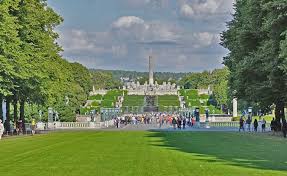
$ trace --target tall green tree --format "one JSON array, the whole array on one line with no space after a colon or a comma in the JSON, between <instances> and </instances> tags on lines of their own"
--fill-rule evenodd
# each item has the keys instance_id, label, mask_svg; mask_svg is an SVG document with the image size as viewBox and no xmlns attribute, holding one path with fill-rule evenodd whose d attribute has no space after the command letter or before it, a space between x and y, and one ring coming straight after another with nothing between
<instances>
[{"instance_id":1,"label":"tall green tree","mask_svg":"<svg viewBox=\"0 0 287 176\"><path fill-rule=\"evenodd\" d=\"M10 107L9 109L12 94L15 89L20 86L14 80L22 77L17 71L16 67L20 64L19 60L21 57L20 46L21 42L18 36L18 31L21 27L18 22L18 18L15 15L16 11L18 10L19 0L2 0L0 3L0 64L0 105L2 110L2 103L3 99L5 99L8 106L7 107L8 112L7 113L7 117L8 123L10 120ZM2 115L3 113L1 109L0 118L3 119Z\"/></svg>"},{"instance_id":2,"label":"tall green tree","mask_svg":"<svg viewBox=\"0 0 287 176\"><path fill-rule=\"evenodd\" d=\"M278 120L284 118L284 108L286 101L286 71L284 74L284 70L286 57L284 58L282 47L287 37L283 35L287 28L287 22L286 9L287 5L286 0L238 0L235 5L235 10L234 19L228 23L228 30L222 33L222 45L230 50L229 56L225 57L224 62L231 72L230 77L229 87L236 92L236 96L241 99L258 104L263 108L270 106L274 103L276 106L276 117Z\"/></svg>"}]
</instances>

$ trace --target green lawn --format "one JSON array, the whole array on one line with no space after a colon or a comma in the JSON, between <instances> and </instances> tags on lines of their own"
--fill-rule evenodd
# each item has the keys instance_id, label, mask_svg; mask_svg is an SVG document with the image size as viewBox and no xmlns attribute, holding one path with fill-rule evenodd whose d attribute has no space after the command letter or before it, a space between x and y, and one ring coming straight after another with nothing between
<instances>
[{"instance_id":1,"label":"green lawn","mask_svg":"<svg viewBox=\"0 0 287 176\"><path fill-rule=\"evenodd\" d=\"M136 106L143 106L144 102L144 96L130 95L126 95L124 98L123 106L129 106L127 107Z\"/></svg>"},{"instance_id":2,"label":"green lawn","mask_svg":"<svg viewBox=\"0 0 287 176\"><path fill-rule=\"evenodd\" d=\"M239 133L207 132L192 132L180 133L167 132L163 133L157 132L103 132L87 131L85 132L65 132L31 137L6 139L0 142L0 175L11 176L17 175L22 176L116 176L126 175L135 176L155 176L159 175L166 176L234 176L276 176L287 175L287 140L279 138L273 138L266 135L256 135Z\"/></svg>"}]
</instances>

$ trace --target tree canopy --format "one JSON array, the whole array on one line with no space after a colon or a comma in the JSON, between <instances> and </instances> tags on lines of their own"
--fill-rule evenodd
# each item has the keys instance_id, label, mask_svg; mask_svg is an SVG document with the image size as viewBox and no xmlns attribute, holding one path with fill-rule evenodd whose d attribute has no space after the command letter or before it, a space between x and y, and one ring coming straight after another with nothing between
<instances>
[{"instance_id":1,"label":"tree canopy","mask_svg":"<svg viewBox=\"0 0 287 176\"><path fill-rule=\"evenodd\" d=\"M224 64L230 69L230 79L229 86L231 90L234 90L234 95L241 99L257 104L263 109L270 108L271 104L276 104L276 118L280 119L284 118L284 107L287 100L287 78L286 69L287 19L286 11L287 11L287 0L237 0L235 6L235 12L233 16L233 20L228 23L228 30L223 32L222 37L222 45L231 52L224 59Z\"/></svg>"},{"instance_id":2,"label":"tree canopy","mask_svg":"<svg viewBox=\"0 0 287 176\"><path fill-rule=\"evenodd\" d=\"M2 100L5 99L7 104L7 120L10 121L10 102L14 104L14 120L18 120L18 112L17 108L20 104L20 119L25 120L25 110L36 104L38 108L34 109L34 116L40 109L45 112L48 107L52 107L59 113L62 120L74 120L75 112L86 99L91 88L91 75L88 69L77 63L70 63L61 57L60 53L62 50L56 41L58 35L53 29L64 20L54 10L47 5L46 0L2 0L0 3L0 79L0 102L2 107ZM65 103L67 98L69 99L69 104ZM0 112L0 118L2 118L2 112Z\"/></svg>"}]
</instances>

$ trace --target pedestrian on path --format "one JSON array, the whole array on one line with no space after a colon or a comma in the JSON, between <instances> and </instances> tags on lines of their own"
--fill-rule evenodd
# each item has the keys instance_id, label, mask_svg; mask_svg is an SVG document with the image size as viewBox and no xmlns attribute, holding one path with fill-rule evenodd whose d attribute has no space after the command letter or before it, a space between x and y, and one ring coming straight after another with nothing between
<instances>
[{"instance_id":1,"label":"pedestrian on path","mask_svg":"<svg viewBox=\"0 0 287 176\"><path fill-rule=\"evenodd\" d=\"M282 121L282 130L284 138L286 138L287 128L287 123L285 119Z\"/></svg>"},{"instance_id":2,"label":"pedestrian on path","mask_svg":"<svg viewBox=\"0 0 287 176\"><path fill-rule=\"evenodd\" d=\"M258 122L256 118L254 121L254 131L257 132L258 126Z\"/></svg>"},{"instance_id":3,"label":"pedestrian on path","mask_svg":"<svg viewBox=\"0 0 287 176\"><path fill-rule=\"evenodd\" d=\"M2 136L4 132L4 126L1 119L0 120L0 141L2 138Z\"/></svg>"},{"instance_id":4,"label":"pedestrian on path","mask_svg":"<svg viewBox=\"0 0 287 176\"><path fill-rule=\"evenodd\" d=\"M247 127L247 128L250 133L251 130L251 125L252 121L250 115L246 121Z\"/></svg>"},{"instance_id":5,"label":"pedestrian on path","mask_svg":"<svg viewBox=\"0 0 287 176\"><path fill-rule=\"evenodd\" d=\"M186 123L186 118L184 118L183 121L183 129L185 129Z\"/></svg>"},{"instance_id":6,"label":"pedestrian on path","mask_svg":"<svg viewBox=\"0 0 287 176\"><path fill-rule=\"evenodd\" d=\"M275 119L273 118L271 122L270 128L271 126L272 135L275 135L275 127L276 127L275 123Z\"/></svg>"},{"instance_id":7,"label":"pedestrian on path","mask_svg":"<svg viewBox=\"0 0 287 176\"><path fill-rule=\"evenodd\" d=\"M182 120L180 116L178 119L178 129L180 129L181 131Z\"/></svg>"},{"instance_id":8,"label":"pedestrian on path","mask_svg":"<svg viewBox=\"0 0 287 176\"><path fill-rule=\"evenodd\" d=\"M194 126L196 122L194 117L193 116L191 120L192 122L192 128Z\"/></svg>"},{"instance_id":9,"label":"pedestrian on path","mask_svg":"<svg viewBox=\"0 0 287 176\"><path fill-rule=\"evenodd\" d=\"M263 117L262 124L262 132L265 132L266 128L266 121Z\"/></svg>"},{"instance_id":10,"label":"pedestrian on path","mask_svg":"<svg viewBox=\"0 0 287 176\"><path fill-rule=\"evenodd\" d=\"M36 121L34 117L32 120L31 126L32 130L32 135L35 135L36 125Z\"/></svg>"},{"instance_id":11,"label":"pedestrian on path","mask_svg":"<svg viewBox=\"0 0 287 176\"><path fill-rule=\"evenodd\" d=\"M240 119L239 125L240 123L239 132L241 131L241 128L244 132L245 131L244 126L244 120L242 116Z\"/></svg>"},{"instance_id":12,"label":"pedestrian on path","mask_svg":"<svg viewBox=\"0 0 287 176\"><path fill-rule=\"evenodd\" d=\"M173 129L176 130L177 121L174 117L172 121Z\"/></svg>"}]
</instances>

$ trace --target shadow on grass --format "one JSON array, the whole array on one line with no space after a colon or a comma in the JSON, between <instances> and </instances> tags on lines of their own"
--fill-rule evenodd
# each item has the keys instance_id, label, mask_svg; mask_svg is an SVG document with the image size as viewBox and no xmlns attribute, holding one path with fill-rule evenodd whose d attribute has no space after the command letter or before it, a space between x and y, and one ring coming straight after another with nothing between
<instances>
[{"instance_id":1,"label":"shadow on grass","mask_svg":"<svg viewBox=\"0 0 287 176\"><path fill-rule=\"evenodd\" d=\"M169 132L151 131L147 137L152 138L151 146L164 147L172 150L176 150L192 154L197 160L213 163L217 162L221 162L229 165L268 170L287 171L287 140L265 136L252 134L231 133L217 132Z\"/></svg>"}]
</instances>

